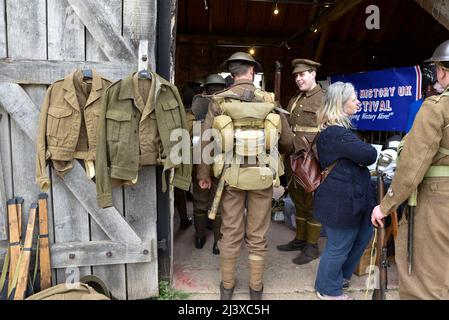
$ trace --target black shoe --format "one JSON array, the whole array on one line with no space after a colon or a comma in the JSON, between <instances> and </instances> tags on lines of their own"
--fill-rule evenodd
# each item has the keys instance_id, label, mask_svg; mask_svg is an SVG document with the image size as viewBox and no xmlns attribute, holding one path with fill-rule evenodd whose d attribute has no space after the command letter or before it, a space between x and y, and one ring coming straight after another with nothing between
<instances>
[{"instance_id":1,"label":"black shoe","mask_svg":"<svg viewBox=\"0 0 449 320\"><path fill-rule=\"evenodd\" d=\"M225 289L221 281L220 286L220 300L232 300L233 292L235 287L231 289Z\"/></svg>"},{"instance_id":2,"label":"black shoe","mask_svg":"<svg viewBox=\"0 0 449 320\"><path fill-rule=\"evenodd\" d=\"M253 290L250 286L250 300L262 300L263 288L259 291Z\"/></svg>"},{"instance_id":3,"label":"black shoe","mask_svg":"<svg viewBox=\"0 0 449 320\"><path fill-rule=\"evenodd\" d=\"M195 240L195 247L198 249L202 249L206 241L206 238L204 237L196 237Z\"/></svg>"},{"instance_id":4,"label":"black shoe","mask_svg":"<svg viewBox=\"0 0 449 320\"><path fill-rule=\"evenodd\" d=\"M213 250L212 251L214 255L218 255L220 254L220 250L219 250L217 242L214 242L213 246Z\"/></svg>"},{"instance_id":5,"label":"black shoe","mask_svg":"<svg viewBox=\"0 0 449 320\"><path fill-rule=\"evenodd\" d=\"M293 251L302 250L304 249L306 245L306 241L303 240L299 240L295 238L296 239L294 239L288 243L283 245L278 245L277 248L280 251Z\"/></svg>"},{"instance_id":6,"label":"black shoe","mask_svg":"<svg viewBox=\"0 0 449 320\"><path fill-rule=\"evenodd\" d=\"M311 244L307 243L301 254L292 260L292 262L298 265L303 265L308 263L316 259L320 256L319 253L318 245L316 244Z\"/></svg>"},{"instance_id":7,"label":"black shoe","mask_svg":"<svg viewBox=\"0 0 449 320\"><path fill-rule=\"evenodd\" d=\"M186 219L181 220L180 227L181 230L185 230L192 225L192 219L189 217Z\"/></svg>"}]
</instances>

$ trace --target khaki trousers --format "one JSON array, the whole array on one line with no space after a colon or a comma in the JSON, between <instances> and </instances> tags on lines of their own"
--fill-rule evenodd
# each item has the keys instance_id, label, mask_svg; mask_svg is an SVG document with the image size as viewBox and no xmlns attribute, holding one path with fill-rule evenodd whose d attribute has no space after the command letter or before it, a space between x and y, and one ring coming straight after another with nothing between
<instances>
[{"instance_id":1,"label":"khaki trousers","mask_svg":"<svg viewBox=\"0 0 449 320\"><path fill-rule=\"evenodd\" d=\"M243 240L245 240L250 255L255 255L264 258L267 252L267 242L266 235L270 226L271 216L271 205L273 193L273 187L264 190L250 191L244 191L226 186L223 192L221 202L221 208L222 222L221 229L222 237L219 242L220 254L222 258L235 258L239 256ZM247 213L245 218L245 203L246 201Z\"/></svg>"},{"instance_id":2,"label":"khaki trousers","mask_svg":"<svg viewBox=\"0 0 449 320\"><path fill-rule=\"evenodd\" d=\"M313 244L317 243L320 235L321 225L313 216L313 197L312 193L308 193L300 186L294 180L289 158L288 156L284 162L285 166L285 170L288 180L290 183L288 188L290 196L296 208L296 239L300 240L304 240L309 243Z\"/></svg>"},{"instance_id":3,"label":"khaki trousers","mask_svg":"<svg viewBox=\"0 0 449 320\"><path fill-rule=\"evenodd\" d=\"M407 252L407 235L408 223L400 224L396 245L395 256L398 269L399 281L399 294L401 299L440 300L449 300L449 180L445 178L428 178L419 186L417 205L415 212L414 241L412 271L411 277L408 275Z\"/></svg>"}]
</instances>

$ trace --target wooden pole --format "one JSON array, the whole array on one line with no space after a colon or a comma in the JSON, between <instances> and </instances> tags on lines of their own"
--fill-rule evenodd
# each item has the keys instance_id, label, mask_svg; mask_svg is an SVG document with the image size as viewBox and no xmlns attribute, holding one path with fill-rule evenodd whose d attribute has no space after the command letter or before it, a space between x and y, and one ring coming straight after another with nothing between
<instances>
[{"instance_id":1,"label":"wooden pole","mask_svg":"<svg viewBox=\"0 0 449 320\"><path fill-rule=\"evenodd\" d=\"M17 204L17 212L18 228L20 242L22 239L22 208L24 203L24 199L22 197L18 197L16 198Z\"/></svg>"},{"instance_id":2,"label":"wooden pole","mask_svg":"<svg viewBox=\"0 0 449 320\"><path fill-rule=\"evenodd\" d=\"M23 300L26 292L28 281L30 260L31 256L33 235L34 233L35 220L37 208L38 206L36 202L31 205L29 216L27 228L23 250L23 256L19 268L18 281L14 297L14 300Z\"/></svg>"},{"instance_id":3,"label":"wooden pole","mask_svg":"<svg viewBox=\"0 0 449 320\"><path fill-rule=\"evenodd\" d=\"M47 202L48 196L46 193L40 193L38 202L39 232L39 247L40 279L40 285L41 291L51 287L51 271L50 256L49 243L48 220Z\"/></svg>"}]
</instances>

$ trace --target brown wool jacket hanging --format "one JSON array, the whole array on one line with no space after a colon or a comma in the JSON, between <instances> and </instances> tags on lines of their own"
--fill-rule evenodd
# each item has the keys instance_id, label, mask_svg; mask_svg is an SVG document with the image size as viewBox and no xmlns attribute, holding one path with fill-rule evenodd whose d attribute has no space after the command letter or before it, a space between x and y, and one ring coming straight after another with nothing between
<instances>
[{"instance_id":1,"label":"brown wool jacket hanging","mask_svg":"<svg viewBox=\"0 0 449 320\"><path fill-rule=\"evenodd\" d=\"M96 134L101 105L101 98L102 94L112 82L92 70L92 79L83 79L82 70L76 70L68 75L63 79L57 81L48 88L41 110L37 143L36 181L42 191L48 190L50 183L46 168L47 160L51 160L57 174L61 177L73 167L72 159L82 159L88 161L95 161L96 147Z\"/></svg>"}]
</instances>

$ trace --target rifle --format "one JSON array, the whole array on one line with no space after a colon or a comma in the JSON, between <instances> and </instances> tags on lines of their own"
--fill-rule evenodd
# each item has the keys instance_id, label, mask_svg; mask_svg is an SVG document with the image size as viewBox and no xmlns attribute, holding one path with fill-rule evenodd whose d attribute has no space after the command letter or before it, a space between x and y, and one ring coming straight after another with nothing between
<instances>
[{"instance_id":1,"label":"rifle","mask_svg":"<svg viewBox=\"0 0 449 320\"><path fill-rule=\"evenodd\" d=\"M387 280L387 268L388 264L387 257L386 234L385 230L385 226L381 227L378 227L377 235L376 248L376 264L379 270L379 288L374 289L372 297L372 300L386 300ZM385 194L384 189L384 173L378 169L377 175L378 191L378 202L379 205Z\"/></svg>"},{"instance_id":2,"label":"rifle","mask_svg":"<svg viewBox=\"0 0 449 320\"><path fill-rule=\"evenodd\" d=\"M413 252L413 248L414 226L414 218L415 208L417 204L417 190L415 190L411 195L409 198L408 203L409 208L408 223L408 234L407 249L408 271L408 275L410 276L412 272Z\"/></svg>"},{"instance_id":3,"label":"rifle","mask_svg":"<svg viewBox=\"0 0 449 320\"><path fill-rule=\"evenodd\" d=\"M274 90L275 98L275 102L276 102L278 107L280 107L281 86L281 70L283 66L282 65L279 61L276 61L275 64L275 86Z\"/></svg>"}]
</instances>

